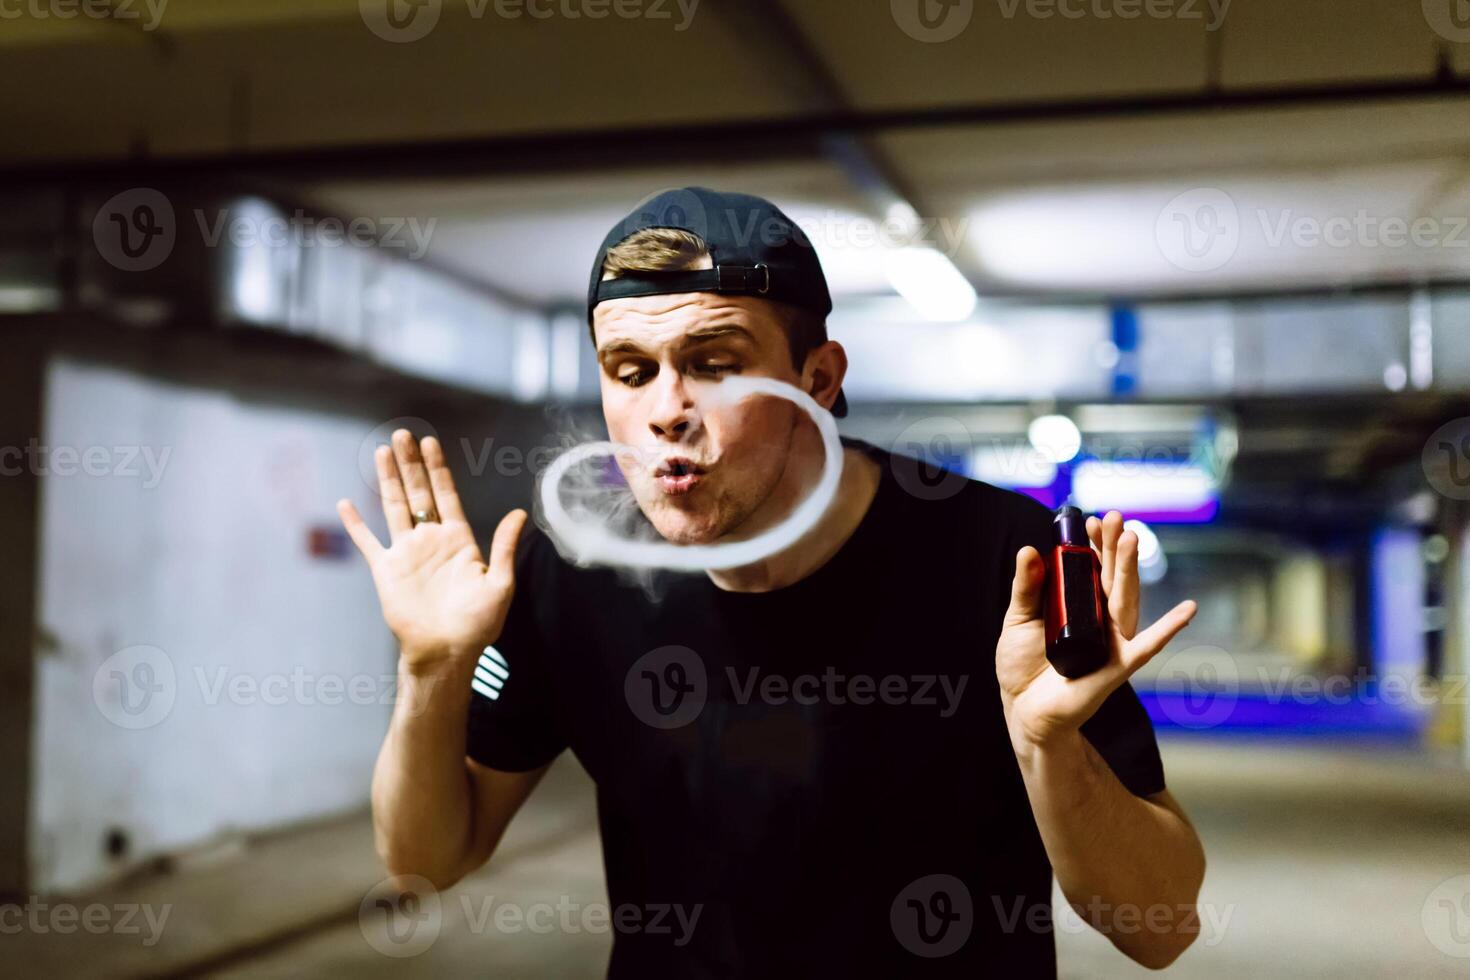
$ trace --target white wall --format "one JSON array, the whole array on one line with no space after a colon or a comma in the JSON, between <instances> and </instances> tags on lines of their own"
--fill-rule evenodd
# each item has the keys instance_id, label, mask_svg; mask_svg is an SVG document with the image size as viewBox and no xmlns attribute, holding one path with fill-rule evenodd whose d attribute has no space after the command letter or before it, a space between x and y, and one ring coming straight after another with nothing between
<instances>
[{"instance_id":1,"label":"white wall","mask_svg":"<svg viewBox=\"0 0 1470 980\"><path fill-rule=\"evenodd\" d=\"M346 494L369 515L373 496L359 470L363 440L379 421L290 410L61 358L48 367L44 445L91 450L91 473L63 474L60 458L42 480L32 848L33 887L40 891L83 887L147 857L204 843L234 831L252 831L356 808L366 804L371 766L387 722L395 651L379 616L368 573L354 550L342 561L310 557L307 538L311 525L335 526L334 501ZM104 838L113 826L130 836L130 852L121 863L104 855ZM153 669L154 698L144 701L139 665ZM220 677L237 684L276 685L254 689L214 688Z\"/></svg>"}]
</instances>

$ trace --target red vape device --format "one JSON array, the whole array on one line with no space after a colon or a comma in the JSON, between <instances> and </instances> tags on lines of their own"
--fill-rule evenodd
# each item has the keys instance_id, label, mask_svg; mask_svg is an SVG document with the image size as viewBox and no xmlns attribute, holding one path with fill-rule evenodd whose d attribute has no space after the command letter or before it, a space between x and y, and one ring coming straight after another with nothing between
<instances>
[{"instance_id":1,"label":"red vape device","mask_svg":"<svg viewBox=\"0 0 1470 980\"><path fill-rule=\"evenodd\" d=\"M1077 507L1065 506L1057 511L1053 524L1054 545L1047 559L1047 571L1045 616L1047 657L1057 671L1069 679L1084 676L1100 668L1109 658L1106 602L1100 579L1100 561L1087 536L1084 515Z\"/></svg>"}]
</instances>

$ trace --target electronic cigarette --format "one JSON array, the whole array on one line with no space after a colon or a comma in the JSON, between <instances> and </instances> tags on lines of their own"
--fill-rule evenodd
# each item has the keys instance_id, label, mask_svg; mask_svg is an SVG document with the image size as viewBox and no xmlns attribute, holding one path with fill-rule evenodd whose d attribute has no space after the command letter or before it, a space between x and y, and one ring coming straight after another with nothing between
<instances>
[{"instance_id":1,"label":"electronic cigarette","mask_svg":"<svg viewBox=\"0 0 1470 980\"><path fill-rule=\"evenodd\" d=\"M1058 509L1053 523L1054 544L1047 562L1047 574L1045 619L1047 657L1057 671L1068 679L1084 676L1100 668L1109 658L1106 604L1100 578L1100 562L1087 537L1084 514L1076 507L1064 506Z\"/></svg>"}]
</instances>

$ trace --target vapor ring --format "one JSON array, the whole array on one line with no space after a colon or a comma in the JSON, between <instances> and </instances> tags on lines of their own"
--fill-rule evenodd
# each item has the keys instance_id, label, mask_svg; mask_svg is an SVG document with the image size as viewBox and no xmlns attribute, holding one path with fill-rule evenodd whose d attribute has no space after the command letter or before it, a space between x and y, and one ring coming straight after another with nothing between
<instances>
[{"instance_id":1,"label":"vapor ring","mask_svg":"<svg viewBox=\"0 0 1470 980\"><path fill-rule=\"evenodd\" d=\"M756 393L790 400L810 416L821 434L825 453L823 472L814 490L779 524L743 541L706 545L680 545L659 541L636 541L611 533L604 524L573 519L562 503L558 488L571 467L586 460L638 449L606 440L577 446L556 458L545 471L540 488L543 517L564 553L580 565L600 564L626 568L695 571L741 567L769 558L794 544L820 520L835 498L843 468L843 452L834 416L799 388L767 377L727 377L714 386L713 398L730 405Z\"/></svg>"}]
</instances>

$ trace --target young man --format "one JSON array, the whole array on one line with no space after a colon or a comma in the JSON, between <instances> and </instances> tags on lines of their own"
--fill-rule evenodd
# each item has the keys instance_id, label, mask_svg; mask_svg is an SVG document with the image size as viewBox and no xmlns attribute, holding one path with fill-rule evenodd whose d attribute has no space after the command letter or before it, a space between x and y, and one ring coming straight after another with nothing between
<instances>
[{"instance_id":1,"label":"young man","mask_svg":"<svg viewBox=\"0 0 1470 980\"><path fill-rule=\"evenodd\" d=\"M348 502L339 505L344 523L370 563L386 620L401 644L401 698L376 769L372 794L379 849L390 870L446 887L483 863L551 760L570 747L595 781L615 935L611 977L940 976L1055 977L1050 898L1053 871L1075 910L1140 964L1165 967L1192 941L1205 859L1189 821L1167 791L1151 725L1126 680L1193 617L1192 600L1138 632L1137 540L1115 512L1087 523L1102 562L1113 631L1111 663L1083 679L1064 680L1045 660L1041 556L1050 543L1051 513L1029 498L973 480L938 493L911 479L916 461L849 439L838 496L826 516L793 548L745 568L659 578L656 599L612 570L575 568L516 510L499 524L486 562L465 519L439 443L400 432L376 456L392 545L384 549ZM688 545L746 537L782 520L819 477L824 453L813 422L789 401L758 396L721 408L700 396L731 373L779 378L843 415L844 349L824 335L831 300L812 246L784 214L763 199L690 188L657 197L610 232L594 264L588 306L610 439L642 450L618 460L641 512L664 539ZM663 908L670 928L618 928L617 909L634 908L643 927Z\"/></svg>"}]
</instances>

